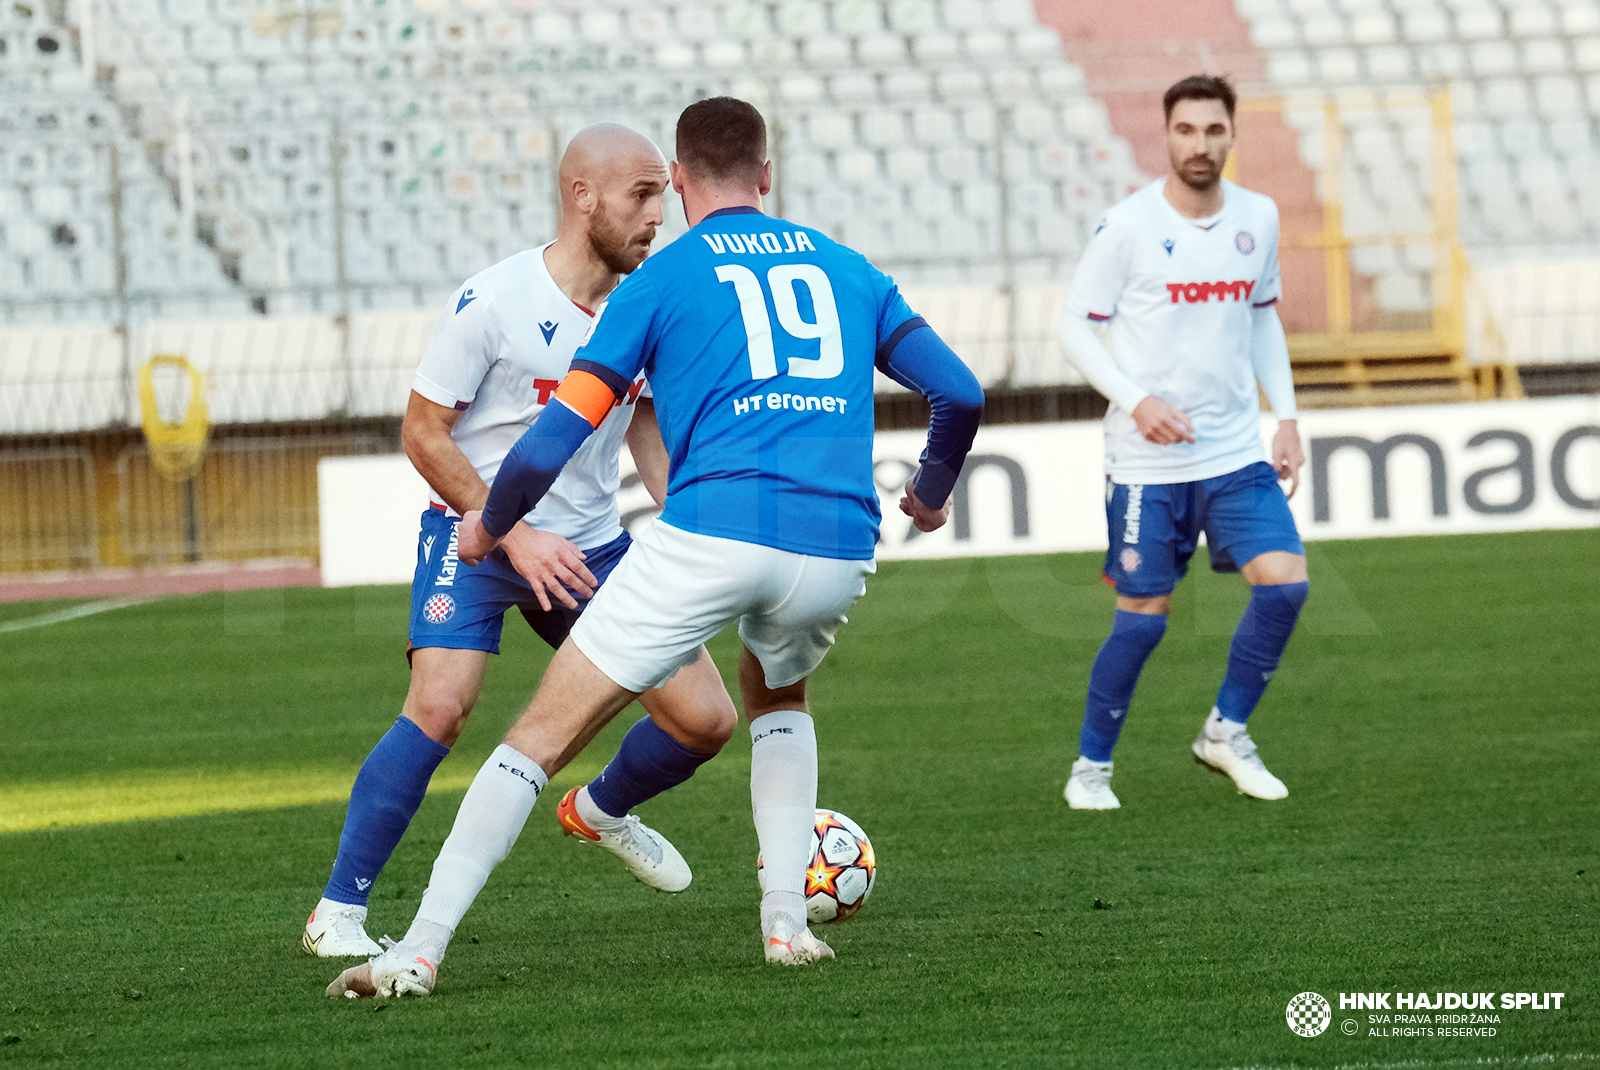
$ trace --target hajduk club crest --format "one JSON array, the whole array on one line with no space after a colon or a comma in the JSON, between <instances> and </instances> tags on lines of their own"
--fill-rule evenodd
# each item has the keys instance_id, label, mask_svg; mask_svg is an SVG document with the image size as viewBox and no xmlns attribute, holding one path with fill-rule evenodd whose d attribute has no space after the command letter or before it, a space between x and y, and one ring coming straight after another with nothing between
<instances>
[{"instance_id":1,"label":"hajduk club crest","mask_svg":"<svg viewBox=\"0 0 1600 1070\"><path fill-rule=\"evenodd\" d=\"M449 595L440 593L429 597L423 605L423 617L429 624L440 624L446 622L454 615L455 605L453 598Z\"/></svg>"}]
</instances>

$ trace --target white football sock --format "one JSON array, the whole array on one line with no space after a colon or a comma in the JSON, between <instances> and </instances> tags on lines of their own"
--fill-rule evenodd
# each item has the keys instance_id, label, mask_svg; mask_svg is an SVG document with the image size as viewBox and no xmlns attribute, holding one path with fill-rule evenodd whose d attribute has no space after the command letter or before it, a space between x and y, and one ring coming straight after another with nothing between
<instances>
[{"instance_id":1,"label":"white football sock","mask_svg":"<svg viewBox=\"0 0 1600 1070\"><path fill-rule=\"evenodd\" d=\"M626 815L620 817L608 814L592 801L588 786L584 785L574 797L574 807L579 818L592 829L598 832L615 831L621 829L626 824Z\"/></svg>"},{"instance_id":2,"label":"white football sock","mask_svg":"<svg viewBox=\"0 0 1600 1070\"><path fill-rule=\"evenodd\" d=\"M413 955L420 955L437 968L443 957L449 942L453 934L452 930L442 925L418 918L415 919L398 947L405 953L403 957L407 960Z\"/></svg>"},{"instance_id":3,"label":"white football sock","mask_svg":"<svg viewBox=\"0 0 1600 1070\"><path fill-rule=\"evenodd\" d=\"M476 775L461 804L451 832L440 850L415 920L404 942L409 946L428 945L437 949L437 956L428 956L437 964L451 935L498 863L504 859L515 842L548 778L536 762L504 743L497 748Z\"/></svg>"},{"instance_id":4,"label":"white football sock","mask_svg":"<svg viewBox=\"0 0 1600 1070\"><path fill-rule=\"evenodd\" d=\"M818 763L813 719L806 713L788 710L771 712L752 721L751 799L763 864L765 889L761 904L762 933L770 933L775 922L783 916L795 931L806 926L804 889L815 819Z\"/></svg>"}]
</instances>

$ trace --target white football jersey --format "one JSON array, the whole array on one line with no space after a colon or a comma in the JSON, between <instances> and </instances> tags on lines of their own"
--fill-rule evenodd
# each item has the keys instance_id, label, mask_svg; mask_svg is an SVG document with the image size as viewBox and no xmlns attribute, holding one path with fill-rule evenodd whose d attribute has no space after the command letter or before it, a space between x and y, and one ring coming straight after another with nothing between
<instances>
[{"instance_id":1,"label":"white football jersey","mask_svg":"<svg viewBox=\"0 0 1600 1070\"><path fill-rule=\"evenodd\" d=\"M553 280L544 262L547 245L515 254L470 278L449 300L416 373L411 389L432 402L463 411L452 430L452 439L486 482L491 484L510 449L534 421L568 371L573 355L593 321L592 313L571 301ZM650 396L642 376L568 463L537 507L523 518L533 527L562 535L584 550L604 545L622 534L616 498L620 485L618 458L639 395ZM446 506L436 490L431 492L436 507Z\"/></svg>"},{"instance_id":2,"label":"white football jersey","mask_svg":"<svg viewBox=\"0 0 1600 1070\"><path fill-rule=\"evenodd\" d=\"M1130 413L1113 404L1105 416L1106 470L1118 484L1157 484L1195 481L1229 473L1265 458L1259 432L1260 406L1250 354L1254 309L1272 305L1281 295L1277 253L1280 220L1274 200L1223 180L1224 209L1206 221L1186 218L1168 202L1159 179L1108 210L1075 272L1068 299L1068 313L1110 323L1112 355L1121 371L1148 393L1186 412L1194 426L1194 444L1156 445L1143 440Z\"/></svg>"}]
</instances>

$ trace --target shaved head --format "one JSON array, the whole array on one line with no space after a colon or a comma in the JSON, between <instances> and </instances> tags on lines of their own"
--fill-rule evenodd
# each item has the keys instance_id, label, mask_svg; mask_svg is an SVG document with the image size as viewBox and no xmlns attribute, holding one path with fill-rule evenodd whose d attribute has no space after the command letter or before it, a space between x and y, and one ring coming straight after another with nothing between
<instances>
[{"instance_id":1,"label":"shaved head","mask_svg":"<svg viewBox=\"0 0 1600 1070\"><path fill-rule=\"evenodd\" d=\"M603 121L578 130L567 146L558 169L563 214L562 229L582 233L598 258L612 271L624 275L635 269L648 253L657 226L662 222L661 198L668 181L667 163L658 147L646 137L620 124Z\"/></svg>"},{"instance_id":2,"label":"shaved head","mask_svg":"<svg viewBox=\"0 0 1600 1070\"><path fill-rule=\"evenodd\" d=\"M645 136L618 123L600 122L580 129L571 139L560 162L558 176L562 189L564 206L571 193L572 182L581 178L603 183L631 167L656 163L665 171L665 161L659 148Z\"/></svg>"}]
</instances>

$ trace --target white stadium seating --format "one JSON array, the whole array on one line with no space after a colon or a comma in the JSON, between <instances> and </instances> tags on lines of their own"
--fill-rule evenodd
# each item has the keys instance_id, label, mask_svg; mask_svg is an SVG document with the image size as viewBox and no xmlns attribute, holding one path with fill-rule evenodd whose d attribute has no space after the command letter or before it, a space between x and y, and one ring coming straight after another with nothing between
<instances>
[{"instance_id":1,"label":"white stadium seating","mask_svg":"<svg viewBox=\"0 0 1600 1070\"><path fill-rule=\"evenodd\" d=\"M271 312L335 312L333 148L341 142L346 277L354 309L425 308L464 274L550 234L555 218L550 170L565 137L585 122L619 118L666 142L680 107L708 93L736 93L757 101L774 125L781 211L860 248L913 284L1055 278L1072 262L1097 214L1142 179L1053 32L1039 25L1027 0L938 0L680 4L391 0L337 3L312 15L238 0L95 0L88 38L99 80L83 76L82 1L74 24L52 28L62 46L3 84L19 139L5 138L0 190L21 213L0 247L0 319L12 323L107 319L114 299L109 147L119 149L129 272L125 291L138 316L224 315L263 305ZM180 216L177 129L190 126L196 172L195 231ZM28 33L9 27L7 49L22 49ZM93 143L82 139L84 116L97 118ZM66 206L43 195L51 186L69 191ZM188 97L188 124L179 123L174 101ZM1004 203L1014 218L1004 234L997 217ZM683 230L674 205L665 236ZM76 242L48 241L67 226Z\"/></svg>"},{"instance_id":2,"label":"white stadium seating","mask_svg":"<svg viewBox=\"0 0 1600 1070\"><path fill-rule=\"evenodd\" d=\"M1256 46L1265 53L1273 87L1283 91L1384 88L1398 90L1449 85L1456 115L1455 139L1460 161L1462 241L1478 260L1492 264L1510 255L1591 252L1600 240L1600 206L1589 192L1600 154L1600 4L1593 0L1447 0L1237 0ZM1358 201L1356 210L1367 224L1387 222L1406 230L1415 216L1418 188L1396 190L1391 180L1412 188L1426 176L1427 144L1384 126L1374 112L1371 126L1351 141L1352 160L1371 188L1390 191L1391 196ZM1320 136L1308 121L1301 154L1314 166L1321 154Z\"/></svg>"},{"instance_id":3,"label":"white stadium seating","mask_svg":"<svg viewBox=\"0 0 1600 1070\"><path fill-rule=\"evenodd\" d=\"M334 0L314 9L247 0L70 0L65 4L5 4L0 14L0 327L15 331L3 357L83 345L105 360L100 331L126 320L146 351L178 324L218 321L212 342L235 347L253 320L348 317L348 339L318 353L362 352L370 370L415 361L417 330L462 276L551 235L557 219L551 171L567 136L586 122L617 118L668 144L678 110L702 96L727 92L754 100L770 118L779 184L769 206L863 250L918 294L977 294L962 323L1010 315L1018 338L1048 337L1047 312L1100 213L1144 180L1129 146L1030 0L646 0ZM1600 2L1593 0L1235 0L1266 65L1267 89L1294 99L1342 89L1403 93L1447 83L1454 92L1463 239L1476 264L1505 273L1519 260L1593 254L1600 237L1600 188L1588 179L1600 162ZM1353 109L1346 149L1346 231L1425 232L1429 141L1395 109ZM303 418L323 412L393 412L404 402L404 374L389 369L327 391L285 365L307 397L275 403L271 391L238 402L236 419ZM1426 249L1359 248L1355 268L1378 277L1381 302L1396 312L1428 307ZM1044 383L1071 380L1055 351L1028 343L1011 357L986 342L971 348L985 382ZM1315 107L1299 112L1301 158L1316 171L1323 152ZM2 432L34 423L8 364ZM681 210L670 201L663 240L683 232ZM403 336L410 347L397 355L382 346Z\"/></svg>"}]
</instances>

